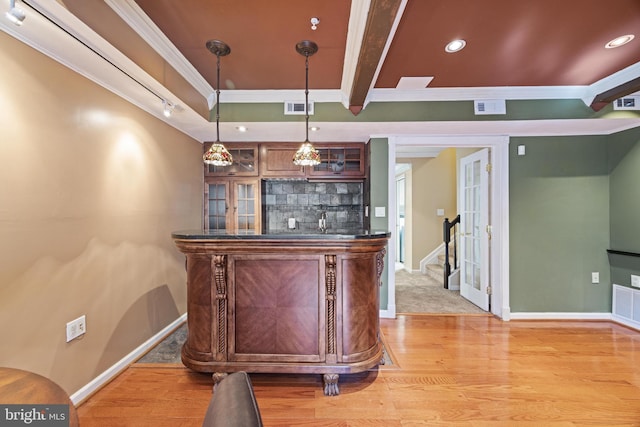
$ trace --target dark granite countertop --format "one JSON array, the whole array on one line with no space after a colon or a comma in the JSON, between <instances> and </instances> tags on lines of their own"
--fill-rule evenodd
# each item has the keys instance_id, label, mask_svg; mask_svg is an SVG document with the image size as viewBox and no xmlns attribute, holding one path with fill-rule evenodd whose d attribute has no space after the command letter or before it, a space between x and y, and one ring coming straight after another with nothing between
<instances>
[{"instance_id":1,"label":"dark granite countertop","mask_svg":"<svg viewBox=\"0 0 640 427\"><path fill-rule=\"evenodd\" d=\"M341 230L329 230L324 233L306 233L297 231L280 233L266 234L233 233L217 230L192 230L176 231L172 233L172 239L195 240L217 239L240 240L336 240L365 239L390 237L391 233L387 231L379 230Z\"/></svg>"}]
</instances>

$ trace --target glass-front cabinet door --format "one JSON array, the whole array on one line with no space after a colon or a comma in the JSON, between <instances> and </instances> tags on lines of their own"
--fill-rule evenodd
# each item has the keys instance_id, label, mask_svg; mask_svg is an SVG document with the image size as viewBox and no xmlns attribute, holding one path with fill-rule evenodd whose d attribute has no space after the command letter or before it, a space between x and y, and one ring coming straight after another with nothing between
<instances>
[{"instance_id":1,"label":"glass-front cabinet door","mask_svg":"<svg viewBox=\"0 0 640 427\"><path fill-rule=\"evenodd\" d=\"M317 148L319 152L321 160L320 164L310 168L309 173L311 177L337 178L344 177L360 178L365 176L364 147L362 144L345 144L344 146L324 147L318 144Z\"/></svg>"},{"instance_id":2,"label":"glass-front cabinet door","mask_svg":"<svg viewBox=\"0 0 640 427\"><path fill-rule=\"evenodd\" d=\"M226 146L232 157L233 164L227 166L205 165L205 176L258 176L259 172L258 155L258 144L252 144L232 145L232 143L227 143ZM208 150L212 143L208 142L204 144L205 153Z\"/></svg>"},{"instance_id":3,"label":"glass-front cabinet door","mask_svg":"<svg viewBox=\"0 0 640 427\"><path fill-rule=\"evenodd\" d=\"M228 233L251 234L259 233L261 228L260 215L260 193L259 180L247 180L207 179L205 183L205 200L204 225L207 230L223 231Z\"/></svg>"},{"instance_id":4,"label":"glass-front cabinet door","mask_svg":"<svg viewBox=\"0 0 640 427\"><path fill-rule=\"evenodd\" d=\"M229 222L227 217L229 209L229 181L217 181L213 182L205 183L205 229L210 230L227 230Z\"/></svg>"},{"instance_id":5,"label":"glass-front cabinet door","mask_svg":"<svg viewBox=\"0 0 640 427\"><path fill-rule=\"evenodd\" d=\"M235 203L234 208L234 216L236 232L242 234L255 234L257 230L260 230L259 211L260 206L259 197L260 193L258 183L255 181L234 182Z\"/></svg>"}]
</instances>

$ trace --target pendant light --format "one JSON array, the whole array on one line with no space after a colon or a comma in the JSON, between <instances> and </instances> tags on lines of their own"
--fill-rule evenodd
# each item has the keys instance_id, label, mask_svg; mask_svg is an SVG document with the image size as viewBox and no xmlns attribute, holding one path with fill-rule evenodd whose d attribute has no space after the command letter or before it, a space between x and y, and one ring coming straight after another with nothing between
<instances>
[{"instance_id":1,"label":"pendant light","mask_svg":"<svg viewBox=\"0 0 640 427\"><path fill-rule=\"evenodd\" d=\"M217 40L210 40L206 42L207 49L217 56L217 71L216 94L216 140L203 156L204 163L216 166L230 166L233 162L232 156L229 152L219 140L219 125L220 93L220 57L228 55L230 52L230 47L224 42Z\"/></svg>"},{"instance_id":2,"label":"pendant light","mask_svg":"<svg viewBox=\"0 0 640 427\"><path fill-rule=\"evenodd\" d=\"M312 41L304 40L296 44L296 51L305 57L305 108L306 130L306 137L305 141L294 155L293 162L295 165L304 166L311 166L321 164L319 153L309 141L308 137L309 129L309 118L308 107L309 103L308 98L308 69L309 57L318 51L318 45Z\"/></svg>"}]
</instances>

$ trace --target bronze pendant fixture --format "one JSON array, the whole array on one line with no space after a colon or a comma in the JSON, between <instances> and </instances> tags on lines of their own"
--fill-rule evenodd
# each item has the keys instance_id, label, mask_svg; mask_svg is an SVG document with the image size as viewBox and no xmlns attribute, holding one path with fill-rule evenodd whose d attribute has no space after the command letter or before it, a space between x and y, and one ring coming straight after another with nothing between
<instances>
[{"instance_id":1,"label":"bronze pendant fixture","mask_svg":"<svg viewBox=\"0 0 640 427\"><path fill-rule=\"evenodd\" d=\"M308 96L308 69L309 57L316 53L318 51L318 47L315 42L308 40L303 40L296 44L296 51L305 57L305 111L306 133L305 141L294 155L293 162L295 165L306 166L311 166L320 164L320 156L318 152L309 141L308 136L309 129Z\"/></svg>"},{"instance_id":2,"label":"bronze pendant fixture","mask_svg":"<svg viewBox=\"0 0 640 427\"><path fill-rule=\"evenodd\" d=\"M230 52L230 47L225 43L219 40L208 40L206 44L207 49L217 56L217 71L216 94L216 141L203 156L204 163L219 166L228 166L232 164L233 160L232 156L222 143L220 143L219 137L220 83L220 57L228 55Z\"/></svg>"}]
</instances>

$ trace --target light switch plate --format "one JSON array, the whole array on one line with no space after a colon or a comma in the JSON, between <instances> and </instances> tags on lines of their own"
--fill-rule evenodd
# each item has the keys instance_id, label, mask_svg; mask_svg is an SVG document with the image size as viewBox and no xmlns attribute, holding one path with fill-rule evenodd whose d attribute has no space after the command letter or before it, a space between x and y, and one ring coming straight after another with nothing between
<instances>
[{"instance_id":1,"label":"light switch plate","mask_svg":"<svg viewBox=\"0 0 640 427\"><path fill-rule=\"evenodd\" d=\"M640 276L636 275L631 275L631 286L640 288Z\"/></svg>"},{"instance_id":2,"label":"light switch plate","mask_svg":"<svg viewBox=\"0 0 640 427\"><path fill-rule=\"evenodd\" d=\"M375 216L376 217L385 217L386 215L386 211L385 207L375 207L375 212L374 210Z\"/></svg>"}]
</instances>

